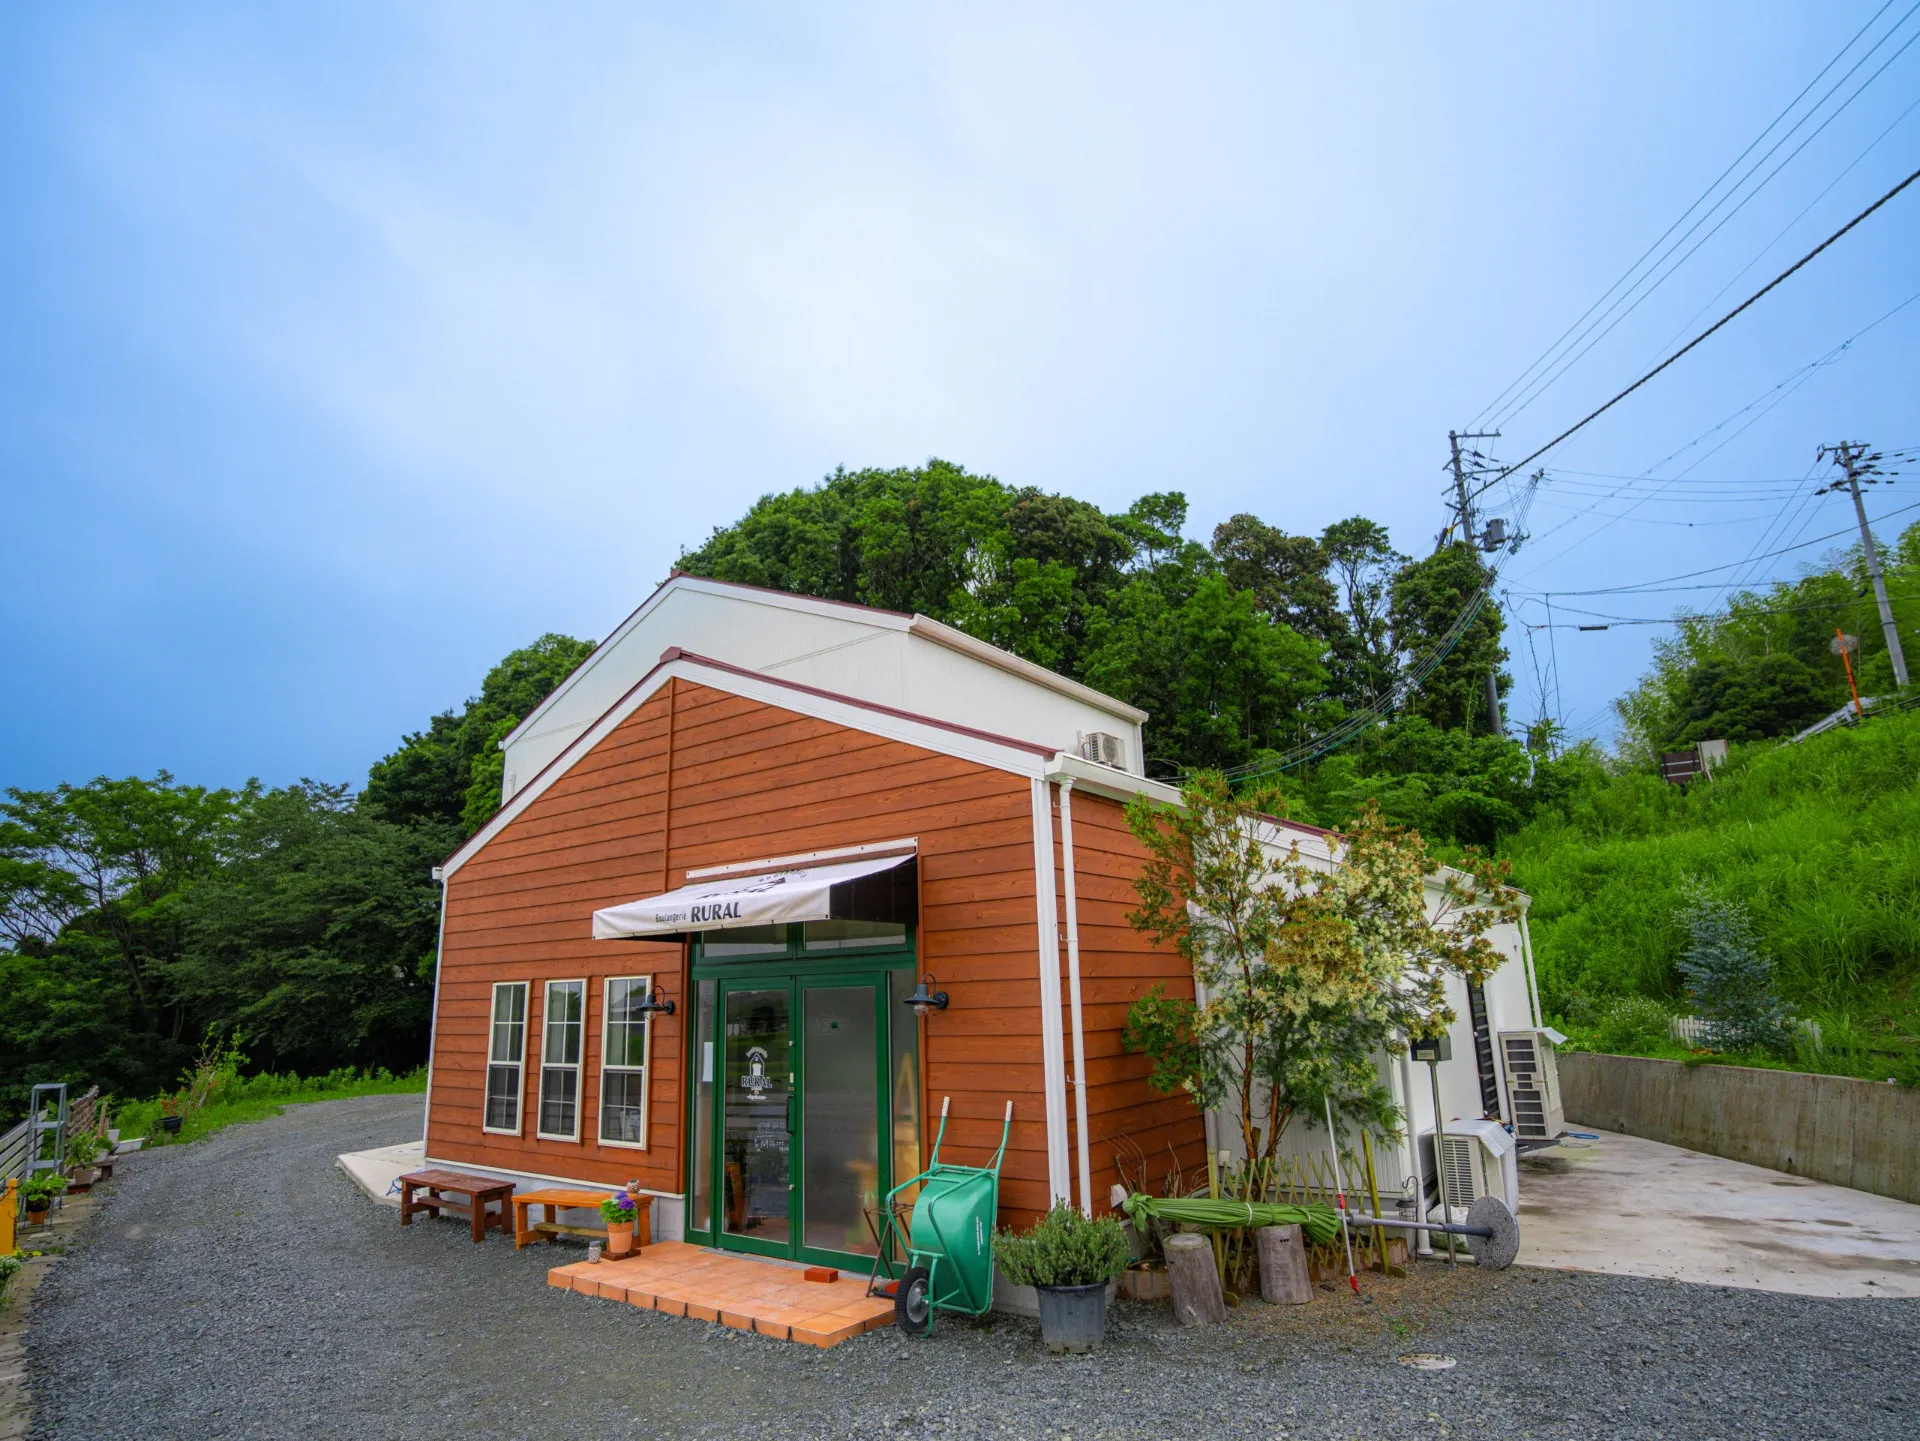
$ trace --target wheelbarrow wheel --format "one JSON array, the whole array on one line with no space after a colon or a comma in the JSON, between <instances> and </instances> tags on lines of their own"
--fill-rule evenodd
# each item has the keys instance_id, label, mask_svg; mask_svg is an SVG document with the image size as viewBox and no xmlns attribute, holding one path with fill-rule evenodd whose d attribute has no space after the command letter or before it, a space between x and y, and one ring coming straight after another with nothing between
<instances>
[{"instance_id":1,"label":"wheelbarrow wheel","mask_svg":"<svg viewBox=\"0 0 1920 1441\"><path fill-rule=\"evenodd\" d=\"M923 1337L930 1334L933 1319L930 1292L930 1275L927 1267L915 1266L906 1270L898 1282L895 1296L896 1324L903 1332L916 1337Z\"/></svg>"}]
</instances>

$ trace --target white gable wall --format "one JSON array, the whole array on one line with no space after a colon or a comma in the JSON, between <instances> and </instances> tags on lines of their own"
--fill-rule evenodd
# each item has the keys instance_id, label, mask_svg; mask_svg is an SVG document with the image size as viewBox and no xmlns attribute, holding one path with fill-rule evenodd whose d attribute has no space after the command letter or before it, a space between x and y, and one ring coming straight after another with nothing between
<instances>
[{"instance_id":1,"label":"white gable wall","mask_svg":"<svg viewBox=\"0 0 1920 1441\"><path fill-rule=\"evenodd\" d=\"M927 636L953 633L917 618L678 576L641 607L505 744L503 800L512 797L657 664L669 647L869 702L1072 753L1080 733L1101 730L1123 738L1128 771L1142 775L1139 713L1065 681L1058 688L1008 669L1023 664L1009 655L996 665Z\"/></svg>"}]
</instances>

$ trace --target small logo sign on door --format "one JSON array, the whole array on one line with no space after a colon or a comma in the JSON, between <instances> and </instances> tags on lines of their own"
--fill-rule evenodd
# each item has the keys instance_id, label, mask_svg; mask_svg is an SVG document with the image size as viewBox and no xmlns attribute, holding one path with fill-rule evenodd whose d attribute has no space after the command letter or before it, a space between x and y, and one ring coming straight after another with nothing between
<instances>
[{"instance_id":1,"label":"small logo sign on door","mask_svg":"<svg viewBox=\"0 0 1920 1441\"><path fill-rule=\"evenodd\" d=\"M740 1079L741 1088L749 1093L754 1100L771 1099L767 1094L773 1084L773 1078L766 1073L765 1066L769 1056L765 1049L756 1046L748 1049L746 1054L749 1065L748 1073Z\"/></svg>"}]
</instances>

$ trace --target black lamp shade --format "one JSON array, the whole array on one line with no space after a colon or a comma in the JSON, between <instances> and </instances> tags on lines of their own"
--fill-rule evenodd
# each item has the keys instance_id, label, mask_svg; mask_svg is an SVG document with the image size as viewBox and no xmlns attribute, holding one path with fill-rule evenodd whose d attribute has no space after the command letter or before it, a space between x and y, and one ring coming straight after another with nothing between
<instances>
[{"instance_id":1,"label":"black lamp shade","mask_svg":"<svg viewBox=\"0 0 1920 1441\"><path fill-rule=\"evenodd\" d=\"M658 989L651 990L643 1001L631 1006L632 1012L644 1015L659 1014L669 1016L675 1014L675 1003L669 999L663 999Z\"/></svg>"},{"instance_id":2,"label":"black lamp shade","mask_svg":"<svg viewBox=\"0 0 1920 1441\"><path fill-rule=\"evenodd\" d=\"M931 1010L945 1010L949 1005L949 995L944 991L931 991L929 987L932 976L928 975L921 978L915 991L905 999L904 1003L923 1015Z\"/></svg>"}]
</instances>

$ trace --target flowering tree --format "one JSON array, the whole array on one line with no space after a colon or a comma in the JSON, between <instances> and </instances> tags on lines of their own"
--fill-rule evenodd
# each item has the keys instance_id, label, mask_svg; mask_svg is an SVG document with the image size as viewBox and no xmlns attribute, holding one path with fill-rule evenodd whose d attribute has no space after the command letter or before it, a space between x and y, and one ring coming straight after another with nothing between
<instances>
[{"instance_id":1,"label":"flowering tree","mask_svg":"<svg viewBox=\"0 0 1920 1441\"><path fill-rule=\"evenodd\" d=\"M1141 904L1128 921L1191 962L1199 985L1198 1001L1167 996L1160 985L1129 1007L1125 1044L1152 1057L1151 1085L1165 1093L1186 1093L1202 1111L1233 1102L1247 1159L1268 1162L1294 1113L1318 1114L1324 1097L1346 1116L1381 1134L1396 1134L1401 1120L1377 1074L1377 1055L1398 1038L1436 1035L1454 1019L1445 1001L1446 974L1481 982L1505 959L1486 938L1492 926L1519 915L1505 867L1471 854L1459 869L1441 872L1440 903L1430 914L1427 883L1438 869L1418 833L1388 825L1370 803L1349 834L1336 837L1333 866L1303 857L1296 841L1281 851L1273 817L1285 813L1275 793L1236 794L1218 773L1201 773L1187 783L1180 806L1159 805L1141 795L1129 808L1129 824L1149 855L1134 885Z\"/></svg>"}]
</instances>

